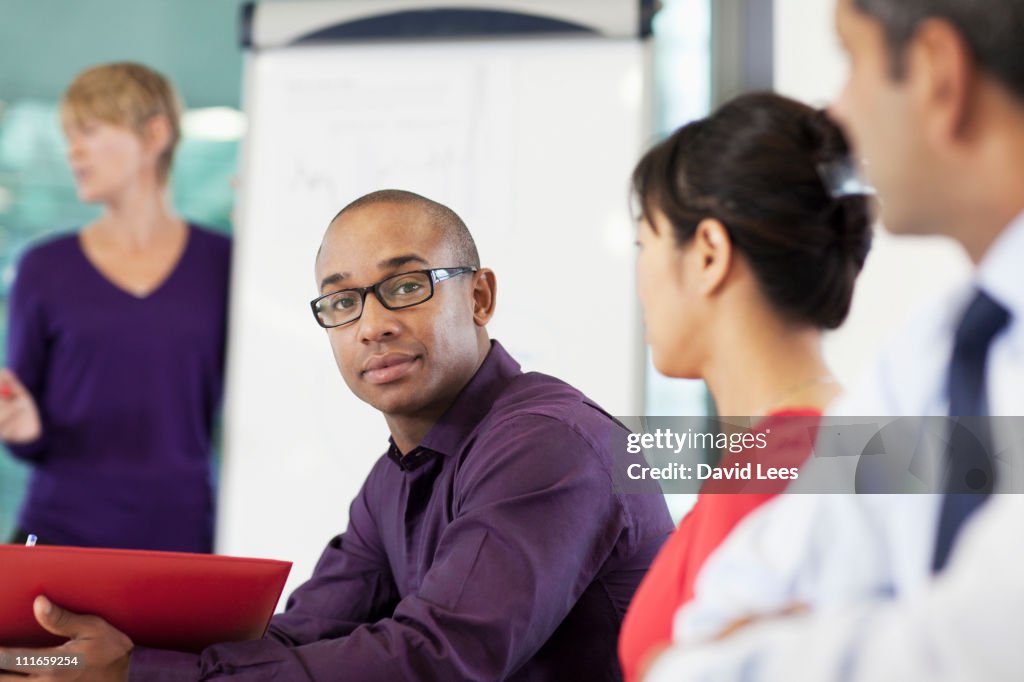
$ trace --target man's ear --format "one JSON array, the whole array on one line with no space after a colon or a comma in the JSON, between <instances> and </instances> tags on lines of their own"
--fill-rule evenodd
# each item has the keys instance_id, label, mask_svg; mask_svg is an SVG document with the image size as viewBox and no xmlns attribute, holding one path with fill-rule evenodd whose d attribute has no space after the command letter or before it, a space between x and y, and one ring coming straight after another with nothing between
<instances>
[{"instance_id":1,"label":"man's ear","mask_svg":"<svg viewBox=\"0 0 1024 682\"><path fill-rule=\"evenodd\" d=\"M705 296L712 296L720 290L732 267L733 251L731 239L726 228L718 219L706 218L698 224L693 239L693 250L691 263L695 262L699 292Z\"/></svg>"},{"instance_id":2,"label":"man's ear","mask_svg":"<svg viewBox=\"0 0 1024 682\"><path fill-rule=\"evenodd\" d=\"M493 316L496 302L496 280L494 272L488 268L482 268L472 274L473 282L474 322L481 327L485 326Z\"/></svg>"},{"instance_id":3,"label":"man's ear","mask_svg":"<svg viewBox=\"0 0 1024 682\"><path fill-rule=\"evenodd\" d=\"M977 86L977 66L970 48L959 32L949 21L939 18L930 18L921 22L907 51L907 77L912 80L912 93L916 100L916 107L928 112L926 133L934 139L944 142L954 140L967 132L971 125L972 110L970 104L973 99L971 91Z\"/></svg>"}]
</instances>

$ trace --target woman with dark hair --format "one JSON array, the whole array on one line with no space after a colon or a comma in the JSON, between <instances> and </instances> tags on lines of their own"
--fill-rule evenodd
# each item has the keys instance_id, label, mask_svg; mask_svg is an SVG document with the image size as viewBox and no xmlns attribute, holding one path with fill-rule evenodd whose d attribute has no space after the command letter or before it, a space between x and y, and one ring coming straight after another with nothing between
<instances>
[{"instance_id":1,"label":"woman with dark hair","mask_svg":"<svg viewBox=\"0 0 1024 682\"><path fill-rule=\"evenodd\" d=\"M644 155L633 173L633 189L640 208L637 271L639 293L655 367L666 376L705 379L719 415L757 417L756 431L784 434L786 417L803 417L813 424L840 389L822 358L821 332L838 327L848 314L855 281L871 244L870 200L844 170L851 168L848 146L839 128L822 112L775 94L752 94L736 98L705 119L684 126ZM779 491L720 496L706 483L694 507L659 554L631 603L620 637L620 657L627 680L638 680L644 660L670 641L675 611L692 597L694 581L705 560L743 517ZM800 464L809 451L804 447L791 463ZM747 451L737 458L761 456ZM737 492L734 486L716 492Z\"/></svg>"}]
</instances>

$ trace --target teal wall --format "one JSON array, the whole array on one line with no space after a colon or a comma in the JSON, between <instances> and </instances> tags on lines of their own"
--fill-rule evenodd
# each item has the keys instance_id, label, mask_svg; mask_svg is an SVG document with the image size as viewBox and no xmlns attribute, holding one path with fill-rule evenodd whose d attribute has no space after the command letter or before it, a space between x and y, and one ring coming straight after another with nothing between
<instances>
[{"instance_id":1,"label":"teal wall","mask_svg":"<svg viewBox=\"0 0 1024 682\"><path fill-rule=\"evenodd\" d=\"M178 85L188 106L199 107L219 105L238 106L240 99L241 53L238 40L238 18L243 0L0 0L0 100L11 101L22 99L55 100L78 71L89 65L116 60L140 61L166 74Z\"/></svg>"}]
</instances>

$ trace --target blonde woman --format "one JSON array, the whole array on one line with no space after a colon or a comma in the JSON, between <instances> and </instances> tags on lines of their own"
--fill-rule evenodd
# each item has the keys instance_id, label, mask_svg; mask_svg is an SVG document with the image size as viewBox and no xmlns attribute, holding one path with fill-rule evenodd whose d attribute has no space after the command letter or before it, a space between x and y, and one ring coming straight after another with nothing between
<instances>
[{"instance_id":1,"label":"blonde woman","mask_svg":"<svg viewBox=\"0 0 1024 682\"><path fill-rule=\"evenodd\" d=\"M188 223L174 213L169 201L168 178L180 128L180 103L172 86L161 74L139 64L117 63L90 68L77 76L61 99L61 117L68 144L67 154L80 201L103 205L101 216L79 230L38 243L21 258L9 300L8 368L0 371L0 436L14 456L33 466L14 542L32 532L42 543L207 552L212 550L211 428L221 395L230 253L229 239Z\"/></svg>"}]
</instances>

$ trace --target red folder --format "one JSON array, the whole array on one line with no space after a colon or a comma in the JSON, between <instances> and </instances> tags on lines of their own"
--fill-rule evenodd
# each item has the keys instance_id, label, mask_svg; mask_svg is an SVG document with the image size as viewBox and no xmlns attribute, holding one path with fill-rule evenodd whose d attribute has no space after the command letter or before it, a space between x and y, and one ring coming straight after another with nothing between
<instances>
[{"instance_id":1,"label":"red folder","mask_svg":"<svg viewBox=\"0 0 1024 682\"><path fill-rule=\"evenodd\" d=\"M289 562L186 553L43 546L0 545L0 647L46 647L66 641L44 631L34 618L32 604L36 595L45 595L55 603L74 612L98 615L129 636L135 644L195 653L216 642L258 639L264 635L291 567Z\"/></svg>"}]
</instances>

